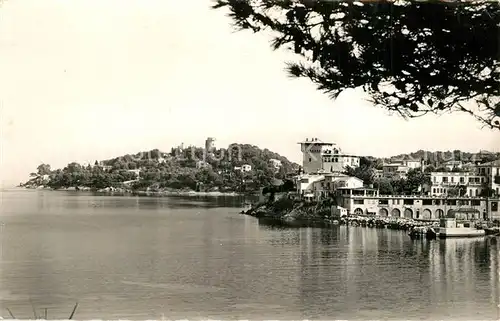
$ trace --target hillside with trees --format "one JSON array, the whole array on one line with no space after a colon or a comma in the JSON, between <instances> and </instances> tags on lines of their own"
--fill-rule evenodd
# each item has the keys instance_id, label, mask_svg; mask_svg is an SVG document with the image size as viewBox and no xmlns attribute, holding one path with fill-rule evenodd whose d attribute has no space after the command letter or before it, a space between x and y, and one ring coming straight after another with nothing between
<instances>
[{"instance_id":1,"label":"hillside with trees","mask_svg":"<svg viewBox=\"0 0 500 321\"><path fill-rule=\"evenodd\" d=\"M163 152L157 149L149 151L126 155L90 164L82 165L74 162L61 169L52 170L49 164L42 164L37 168L37 172L30 175L31 179L22 185L26 187L46 186L54 189L69 188L89 188L95 190L107 188L124 188L137 191L144 190L158 191L163 190L219 191L228 192L247 192L256 191L263 187L268 185L275 179L284 179L287 175L296 174L299 165L291 162L285 157L266 149L261 149L256 146L245 144L232 144L229 149L219 149L208 155L203 148L194 147L184 148L174 148L169 152ZM270 159L275 159L282 162L278 169L271 164ZM251 171L241 171L241 165L250 165Z\"/></svg>"}]
</instances>

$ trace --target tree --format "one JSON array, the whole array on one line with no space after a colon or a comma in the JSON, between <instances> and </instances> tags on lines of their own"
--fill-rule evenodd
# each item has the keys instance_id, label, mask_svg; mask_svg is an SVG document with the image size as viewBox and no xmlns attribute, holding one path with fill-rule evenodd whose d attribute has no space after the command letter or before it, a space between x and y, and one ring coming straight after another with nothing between
<instances>
[{"instance_id":1,"label":"tree","mask_svg":"<svg viewBox=\"0 0 500 321\"><path fill-rule=\"evenodd\" d=\"M476 1L439 1L411 2L397 1L349 2L314 0L283 1L267 0L215 0L214 8L227 8L237 28L259 32L269 28L276 34L272 48L287 47L298 55L300 61L288 64L287 68L291 76L308 78L322 90L335 98L344 90L350 88L363 88L374 103L407 118L417 117L430 113L457 111L469 114L488 127L500 129L500 67L498 51L499 46L500 6L498 2ZM474 103L470 106L463 104L470 101Z\"/></svg>"},{"instance_id":2,"label":"tree","mask_svg":"<svg viewBox=\"0 0 500 321\"><path fill-rule=\"evenodd\" d=\"M419 191L419 188L423 186L425 183L429 184L431 183L430 178L430 176L424 173L422 173L421 169L410 169L407 174L407 176L405 180L406 182L406 190L411 193Z\"/></svg>"},{"instance_id":3,"label":"tree","mask_svg":"<svg viewBox=\"0 0 500 321\"><path fill-rule=\"evenodd\" d=\"M379 189L379 193L382 195L393 195L394 193L394 189L392 185L390 180L386 179L381 179L374 183L374 187Z\"/></svg>"},{"instance_id":4,"label":"tree","mask_svg":"<svg viewBox=\"0 0 500 321\"><path fill-rule=\"evenodd\" d=\"M39 176L48 175L51 173L51 166L48 164L40 164L37 168L37 173Z\"/></svg>"},{"instance_id":5,"label":"tree","mask_svg":"<svg viewBox=\"0 0 500 321\"><path fill-rule=\"evenodd\" d=\"M427 168L426 166L424 171L427 175L428 174L432 172L435 172L436 170L436 169L433 165L428 165Z\"/></svg>"},{"instance_id":6,"label":"tree","mask_svg":"<svg viewBox=\"0 0 500 321\"><path fill-rule=\"evenodd\" d=\"M347 166L344 174L358 178L362 180L366 186L367 185L373 184L375 175L374 168L375 163L372 161L364 157L360 157L360 165L357 167L353 167Z\"/></svg>"}]
</instances>

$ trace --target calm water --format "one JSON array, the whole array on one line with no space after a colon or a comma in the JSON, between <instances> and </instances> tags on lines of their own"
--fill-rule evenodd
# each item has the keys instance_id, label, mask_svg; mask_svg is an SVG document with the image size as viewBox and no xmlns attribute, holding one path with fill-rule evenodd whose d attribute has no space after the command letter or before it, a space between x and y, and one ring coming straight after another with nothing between
<instances>
[{"instance_id":1,"label":"calm water","mask_svg":"<svg viewBox=\"0 0 500 321\"><path fill-rule=\"evenodd\" d=\"M34 191L6 191L1 193L2 251L0 266L0 316L7 317L9 307L18 319L33 316L30 299L40 315L43 308L48 308L49 318L68 318L75 301L80 302L75 319L136 319L161 318L266 319L399 319L497 320L499 299L499 239L428 241L411 241L404 232L356 227L312 228L286 228L269 225L247 216L238 215L240 200L233 198L160 198L95 196L83 193Z\"/></svg>"}]
</instances>

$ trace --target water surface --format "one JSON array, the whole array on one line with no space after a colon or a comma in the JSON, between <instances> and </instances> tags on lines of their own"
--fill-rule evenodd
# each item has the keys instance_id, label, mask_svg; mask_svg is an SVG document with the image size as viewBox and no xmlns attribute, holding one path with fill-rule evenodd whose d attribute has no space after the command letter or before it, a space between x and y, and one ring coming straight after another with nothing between
<instances>
[{"instance_id":1,"label":"water surface","mask_svg":"<svg viewBox=\"0 0 500 321\"><path fill-rule=\"evenodd\" d=\"M20 319L33 316L30 300L40 315L46 307L50 318L65 318L69 315L75 302L80 302L75 319L157 319L162 317L176 319L330 319L366 320L370 319L419 320L499 320L498 239L474 239L437 241L411 240L404 232L357 227L283 227L238 214L242 200L238 198L188 197L127 197L97 196L90 193L12 190L1 192L1 209L0 316L7 317L7 307Z\"/></svg>"}]
</instances>

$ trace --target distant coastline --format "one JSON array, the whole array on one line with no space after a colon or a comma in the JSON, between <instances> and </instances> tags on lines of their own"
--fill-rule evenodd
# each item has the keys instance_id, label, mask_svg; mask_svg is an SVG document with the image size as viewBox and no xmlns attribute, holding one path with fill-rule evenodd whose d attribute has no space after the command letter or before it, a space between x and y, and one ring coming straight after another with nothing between
<instances>
[{"instance_id":1,"label":"distant coastline","mask_svg":"<svg viewBox=\"0 0 500 321\"><path fill-rule=\"evenodd\" d=\"M149 196L211 196L215 197L230 196L244 196L255 195L258 193L252 192L248 192L244 193L238 192L204 191L180 190L160 190L158 191L134 190L119 188L115 188L93 189L88 187L84 187L74 188L76 187L54 189L49 187L40 186L35 188L31 187L18 186L13 188L3 189L1 190L10 190L14 189L19 190L32 190L55 191L53 192L62 191L72 191L91 192L100 194L113 195L117 196L122 195Z\"/></svg>"}]
</instances>

